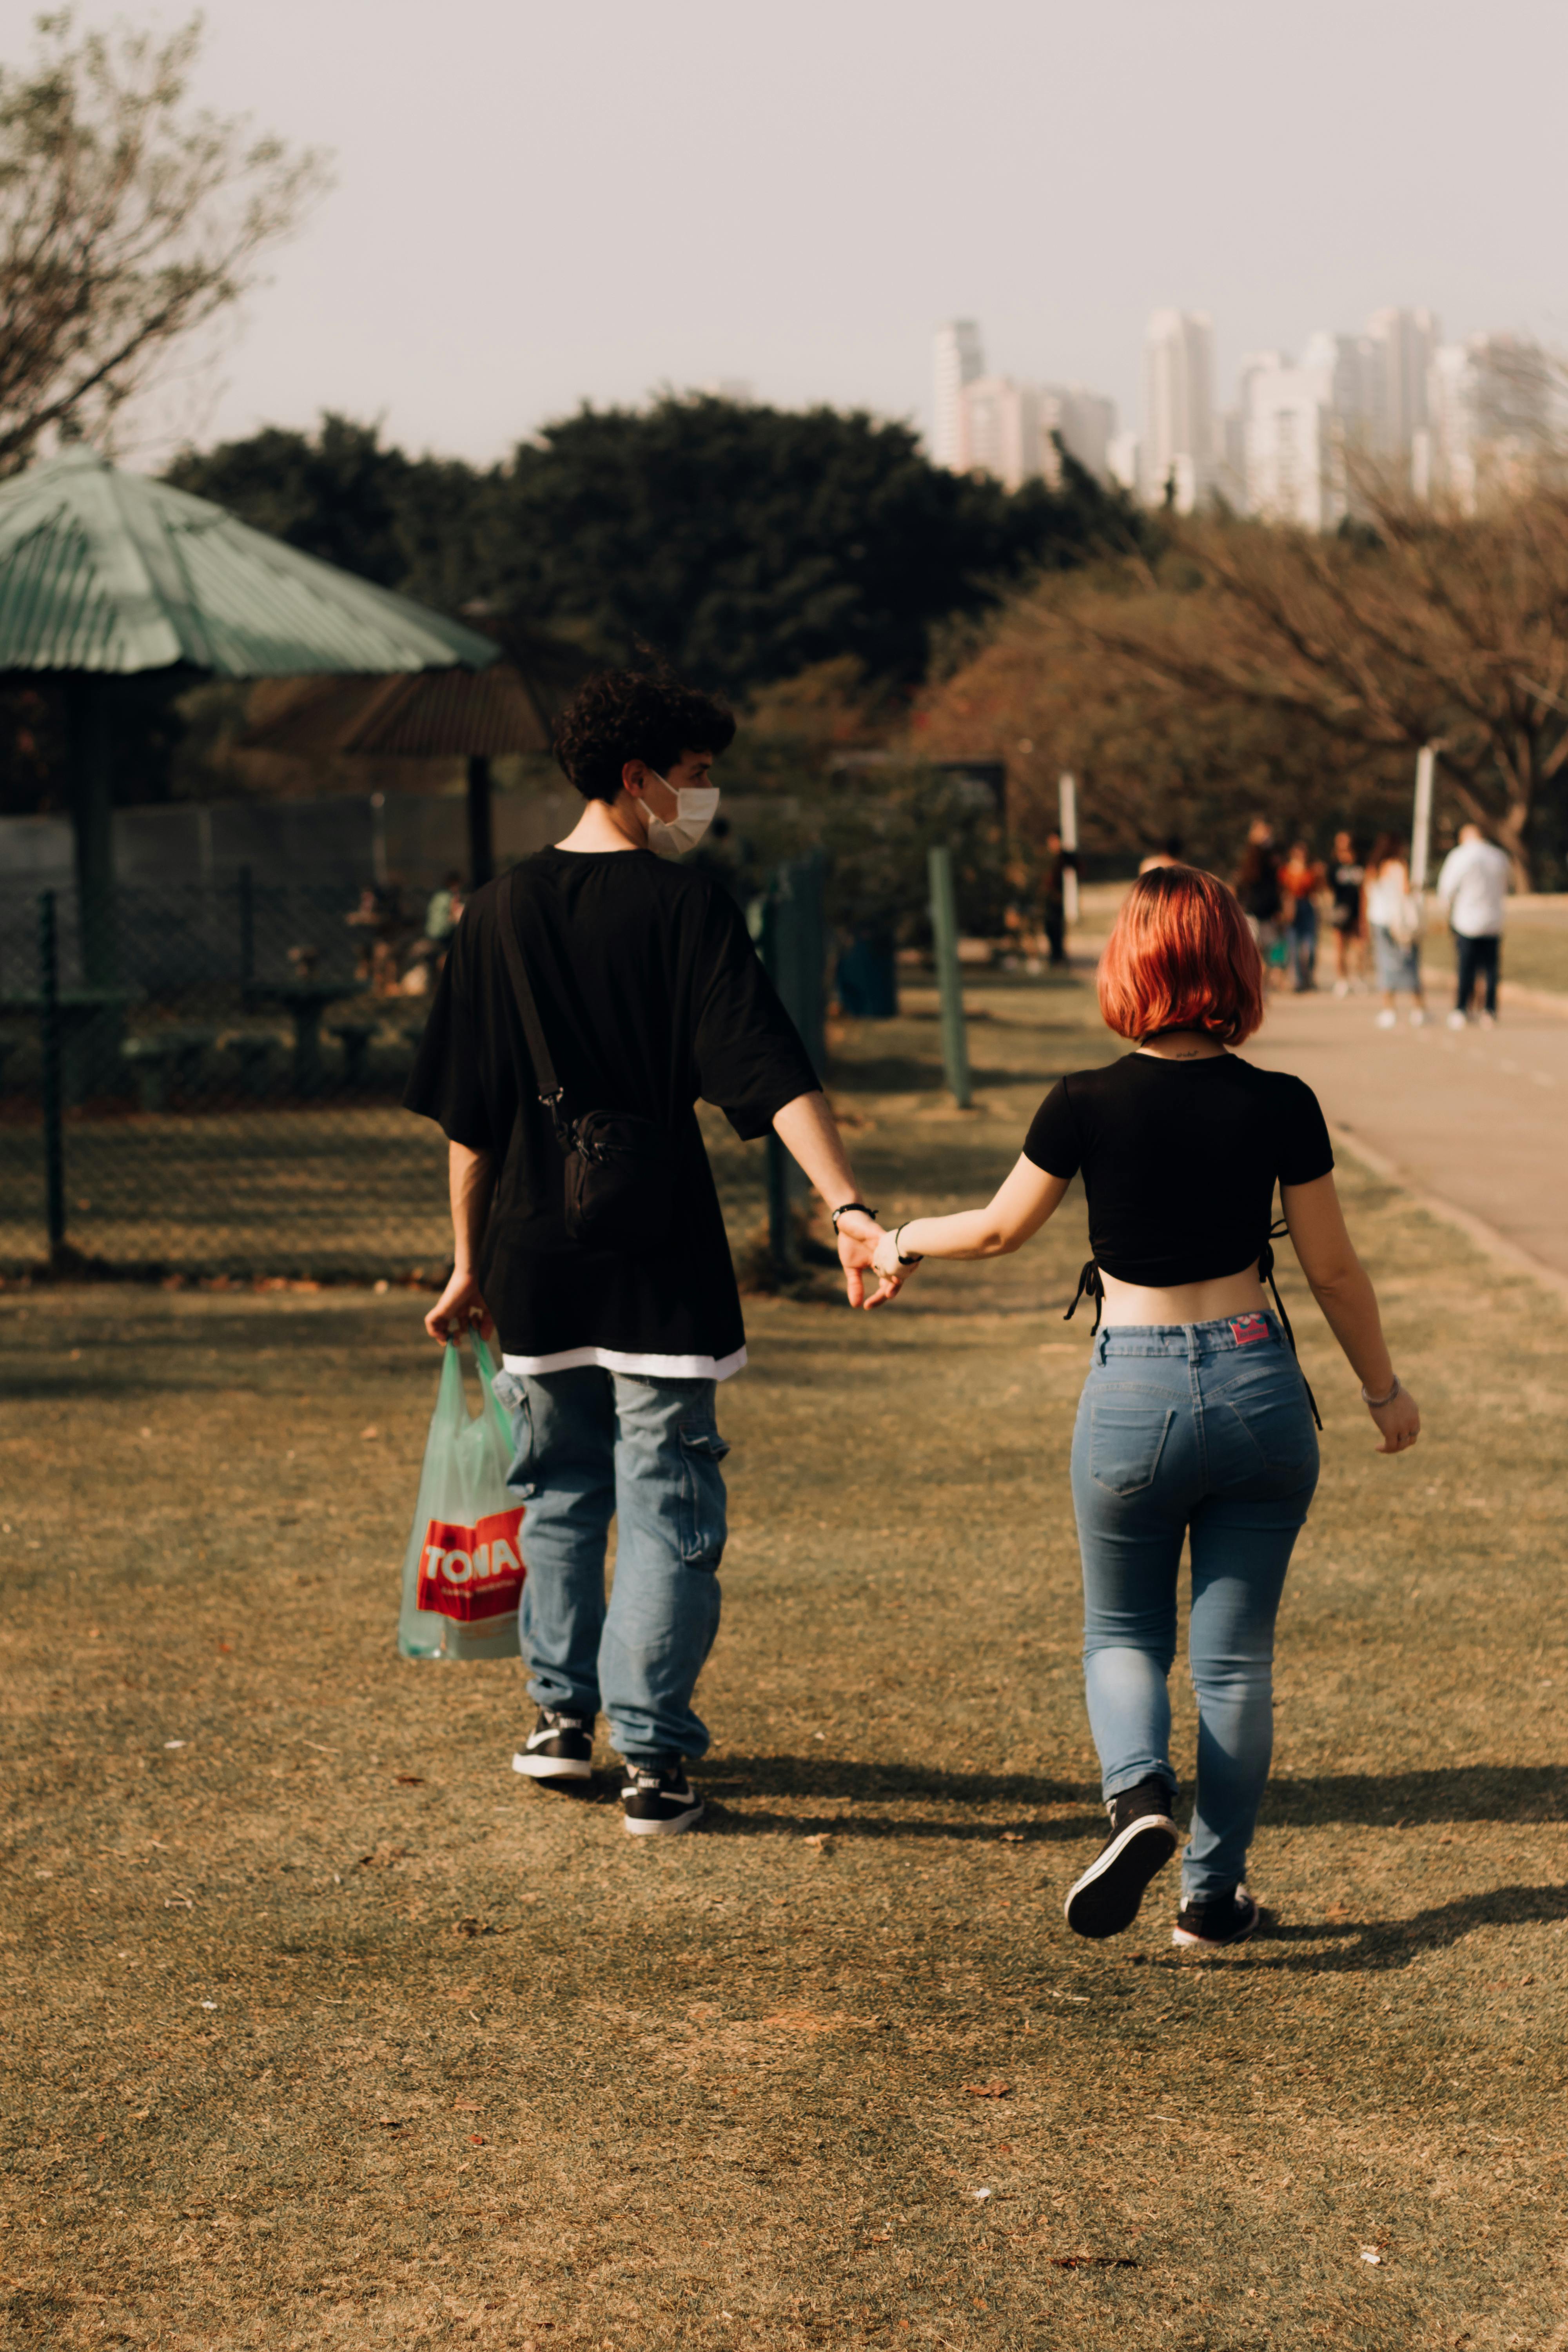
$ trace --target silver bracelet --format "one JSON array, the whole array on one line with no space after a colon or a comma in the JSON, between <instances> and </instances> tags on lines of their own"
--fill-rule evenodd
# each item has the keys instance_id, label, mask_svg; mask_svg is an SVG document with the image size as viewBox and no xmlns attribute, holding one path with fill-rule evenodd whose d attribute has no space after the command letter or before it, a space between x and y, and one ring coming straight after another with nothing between
<instances>
[{"instance_id":1,"label":"silver bracelet","mask_svg":"<svg viewBox=\"0 0 1568 2352\"><path fill-rule=\"evenodd\" d=\"M1385 1396L1379 1398L1373 1397L1363 1383L1360 1392L1363 1400L1371 1409L1377 1410L1382 1409L1395 1400L1401 1392L1401 1381L1396 1374L1392 1386Z\"/></svg>"}]
</instances>

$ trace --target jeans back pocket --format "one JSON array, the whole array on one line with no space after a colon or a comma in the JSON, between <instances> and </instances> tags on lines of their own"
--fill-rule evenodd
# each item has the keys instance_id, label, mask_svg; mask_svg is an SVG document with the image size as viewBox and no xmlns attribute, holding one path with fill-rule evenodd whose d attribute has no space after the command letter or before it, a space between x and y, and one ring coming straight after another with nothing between
<instances>
[{"instance_id":1,"label":"jeans back pocket","mask_svg":"<svg viewBox=\"0 0 1568 2352\"><path fill-rule=\"evenodd\" d=\"M1122 1497L1142 1491L1152 1485L1175 1412L1156 1391L1150 1391L1143 1400L1125 1391L1090 1400L1089 1469L1095 1484Z\"/></svg>"}]
</instances>

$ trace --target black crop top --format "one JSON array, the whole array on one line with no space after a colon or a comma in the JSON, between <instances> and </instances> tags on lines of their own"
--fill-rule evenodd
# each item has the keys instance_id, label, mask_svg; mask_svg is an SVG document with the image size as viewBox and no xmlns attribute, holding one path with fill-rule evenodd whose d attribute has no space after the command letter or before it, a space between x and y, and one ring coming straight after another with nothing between
<instances>
[{"instance_id":1,"label":"black crop top","mask_svg":"<svg viewBox=\"0 0 1568 2352\"><path fill-rule=\"evenodd\" d=\"M1023 1147L1026 1158L1047 1172L1067 1179L1082 1170L1088 1200L1091 1249L1100 1268L1116 1279L1143 1286L1166 1287L1232 1275L1257 1264L1268 1243L1275 1183L1308 1183L1332 1171L1333 1156L1323 1116L1311 1088L1292 1075L1261 1069L1230 1054L1182 1062L1133 1052L1104 1068L1074 1073L1059 1080L1037 1112Z\"/></svg>"}]
</instances>

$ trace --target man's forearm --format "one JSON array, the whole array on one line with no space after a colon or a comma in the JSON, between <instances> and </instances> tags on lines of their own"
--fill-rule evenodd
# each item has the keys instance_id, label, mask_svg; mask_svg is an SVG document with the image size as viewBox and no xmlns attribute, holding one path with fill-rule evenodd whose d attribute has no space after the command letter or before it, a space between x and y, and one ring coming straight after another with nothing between
<instances>
[{"instance_id":1,"label":"man's forearm","mask_svg":"<svg viewBox=\"0 0 1568 2352\"><path fill-rule=\"evenodd\" d=\"M473 1150L453 1140L448 1147L449 1195L454 1234L454 1272L469 1275L476 1269L482 1246L494 1190L495 1170L491 1155Z\"/></svg>"},{"instance_id":2,"label":"man's forearm","mask_svg":"<svg viewBox=\"0 0 1568 2352\"><path fill-rule=\"evenodd\" d=\"M855 1177L826 1098L820 1090L799 1096L777 1113L773 1123L777 1134L830 1210L837 1209L857 1198Z\"/></svg>"}]
</instances>

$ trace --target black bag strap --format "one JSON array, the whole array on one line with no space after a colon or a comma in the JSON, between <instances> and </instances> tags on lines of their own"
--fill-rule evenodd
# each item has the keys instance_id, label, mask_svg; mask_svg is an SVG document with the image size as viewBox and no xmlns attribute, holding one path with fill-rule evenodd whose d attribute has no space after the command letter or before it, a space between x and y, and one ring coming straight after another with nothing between
<instances>
[{"instance_id":1,"label":"black bag strap","mask_svg":"<svg viewBox=\"0 0 1568 2352\"><path fill-rule=\"evenodd\" d=\"M1268 1283L1282 1328L1300 1372L1299 1353L1291 1327L1279 1290L1275 1276L1275 1261L1272 1243L1275 1238L1288 1235L1288 1222L1282 1217L1271 1225L1259 1259L1259 1273ZM1305 1374L1301 1371L1302 1383L1316 1427L1321 1433L1323 1426L1312 1391Z\"/></svg>"},{"instance_id":2,"label":"black bag strap","mask_svg":"<svg viewBox=\"0 0 1568 2352\"><path fill-rule=\"evenodd\" d=\"M518 935L518 901L521 869L514 869L510 887L497 910L503 950L521 1014L541 1104L549 1111L558 1137L565 1149L564 1132L567 1125L562 1108L563 1091L559 1083L523 960Z\"/></svg>"}]
</instances>

